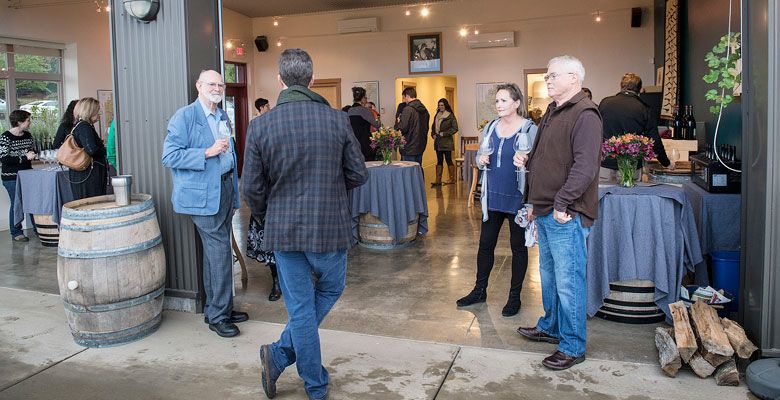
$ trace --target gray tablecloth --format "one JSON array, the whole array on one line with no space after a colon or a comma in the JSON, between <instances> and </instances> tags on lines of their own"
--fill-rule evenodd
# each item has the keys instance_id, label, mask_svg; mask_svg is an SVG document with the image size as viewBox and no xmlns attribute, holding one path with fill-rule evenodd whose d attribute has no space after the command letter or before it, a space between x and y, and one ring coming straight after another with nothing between
<instances>
[{"instance_id":1,"label":"gray tablecloth","mask_svg":"<svg viewBox=\"0 0 780 400\"><path fill-rule=\"evenodd\" d=\"M599 215L588 238L587 284L588 288L587 309L588 315L593 316L603 304L603 299L610 293L609 282L638 279L651 280L655 283L655 301L670 321L669 304L678 300L681 281L686 269L693 270L696 265L703 265L700 244L691 206L681 187L667 185L627 188L616 186L599 187L600 200Z\"/></svg>"},{"instance_id":2,"label":"gray tablecloth","mask_svg":"<svg viewBox=\"0 0 780 400\"><path fill-rule=\"evenodd\" d=\"M369 176L368 181L363 185L351 191L352 228L354 237L358 239L358 226L360 214L369 213L375 216L388 226L395 241L405 236L409 222L419 216L418 233L423 236L428 230L427 218L428 214L427 201L422 173L418 163L414 162L396 161L387 166L382 165L382 161L366 162Z\"/></svg>"},{"instance_id":3,"label":"gray tablecloth","mask_svg":"<svg viewBox=\"0 0 780 400\"><path fill-rule=\"evenodd\" d=\"M472 168L476 161L476 157L477 151L475 150L465 150L464 153L464 162L462 168L462 179L466 184L470 184L471 182L473 172Z\"/></svg>"},{"instance_id":4,"label":"gray tablecloth","mask_svg":"<svg viewBox=\"0 0 780 400\"><path fill-rule=\"evenodd\" d=\"M67 179L68 171L58 170L31 169L19 171L17 178L16 192L14 202L14 222L18 223L23 220L25 214L42 214L51 215L54 221L59 225L62 205L73 200L73 196L69 181Z\"/></svg>"},{"instance_id":5,"label":"gray tablecloth","mask_svg":"<svg viewBox=\"0 0 780 400\"><path fill-rule=\"evenodd\" d=\"M691 204L699 235L703 254L708 254L714 251L735 251L740 249L741 237L741 194L731 194L709 193L694 183L690 182L683 184L683 189Z\"/></svg>"}]
</instances>

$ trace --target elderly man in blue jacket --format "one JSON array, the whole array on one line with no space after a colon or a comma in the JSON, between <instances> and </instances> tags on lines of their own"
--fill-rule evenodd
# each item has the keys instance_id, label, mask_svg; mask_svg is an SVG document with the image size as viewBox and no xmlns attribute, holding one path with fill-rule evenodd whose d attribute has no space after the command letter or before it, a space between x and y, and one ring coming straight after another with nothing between
<instances>
[{"instance_id":1,"label":"elderly man in blue jacket","mask_svg":"<svg viewBox=\"0 0 780 400\"><path fill-rule=\"evenodd\" d=\"M178 110L170 120L162 156L162 164L171 169L173 180L172 204L175 212L190 215L202 240L203 248L203 282L205 293L204 315L210 329L222 337L232 337L240 334L236 323L246 321L248 317L247 313L233 311L232 278L231 226L234 211L239 208L239 198L235 151L231 140L230 122L226 113L216 105L222 101L225 85L222 77L217 71L209 70L201 72L196 84L198 99L189 105Z\"/></svg>"}]
</instances>

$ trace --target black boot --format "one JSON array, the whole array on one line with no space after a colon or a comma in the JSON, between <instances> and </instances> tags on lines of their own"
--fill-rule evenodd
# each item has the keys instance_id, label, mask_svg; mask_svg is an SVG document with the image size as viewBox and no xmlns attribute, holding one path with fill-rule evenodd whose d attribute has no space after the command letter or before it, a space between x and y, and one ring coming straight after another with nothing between
<instances>
[{"instance_id":1,"label":"black boot","mask_svg":"<svg viewBox=\"0 0 780 400\"><path fill-rule=\"evenodd\" d=\"M282 295L282 293L280 289L278 276L273 276L273 282L271 291L268 297L269 301L276 301L280 299Z\"/></svg>"},{"instance_id":2,"label":"black boot","mask_svg":"<svg viewBox=\"0 0 780 400\"><path fill-rule=\"evenodd\" d=\"M468 306L479 303L484 303L486 300L486 288L474 288L468 295L456 301L457 307L463 307Z\"/></svg>"},{"instance_id":3,"label":"black boot","mask_svg":"<svg viewBox=\"0 0 780 400\"><path fill-rule=\"evenodd\" d=\"M507 317L516 315L519 311L521 305L520 292L518 291L510 291L507 302L502 311L502 316Z\"/></svg>"}]
</instances>

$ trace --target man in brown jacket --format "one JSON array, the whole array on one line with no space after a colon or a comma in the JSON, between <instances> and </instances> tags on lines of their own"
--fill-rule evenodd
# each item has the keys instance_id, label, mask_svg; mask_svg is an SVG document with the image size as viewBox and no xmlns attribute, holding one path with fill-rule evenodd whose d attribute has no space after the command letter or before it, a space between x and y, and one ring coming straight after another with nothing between
<instances>
[{"instance_id":1,"label":"man in brown jacket","mask_svg":"<svg viewBox=\"0 0 780 400\"><path fill-rule=\"evenodd\" d=\"M549 93L553 100L542 119L532 151L527 157L515 156L516 166L527 164L528 173L526 199L533 207L532 215L537 224L539 244L541 285L545 315L539 319L535 327L518 327L518 333L531 340L558 344L558 350L541 363L550 369L563 370L583 361L586 349L586 266L587 256L586 237L598 213L598 176L600 164L602 121L597 107L582 90L585 72L580 60L570 56L561 56L550 59L545 79Z\"/></svg>"}]
</instances>

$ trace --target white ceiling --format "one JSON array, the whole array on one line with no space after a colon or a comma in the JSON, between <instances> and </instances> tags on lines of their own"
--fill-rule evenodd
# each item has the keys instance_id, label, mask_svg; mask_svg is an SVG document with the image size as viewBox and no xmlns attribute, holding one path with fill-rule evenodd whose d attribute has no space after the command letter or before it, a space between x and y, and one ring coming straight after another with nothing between
<instances>
[{"instance_id":1,"label":"white ceiling","mask_svg":"<svg viewBox=\"0 0 780 400\"><path fill-rule=\"evenodd\" d=\"M268 17L333 11L381 7L411 5L415 4L443 2L447 0L264 0L260 1L254 0L223 0L224 7L250 17Z\"/></svg>"}]
</instances>

